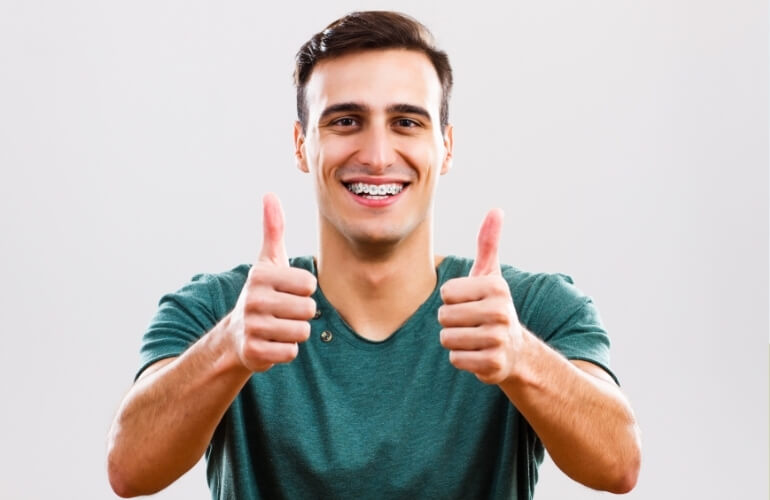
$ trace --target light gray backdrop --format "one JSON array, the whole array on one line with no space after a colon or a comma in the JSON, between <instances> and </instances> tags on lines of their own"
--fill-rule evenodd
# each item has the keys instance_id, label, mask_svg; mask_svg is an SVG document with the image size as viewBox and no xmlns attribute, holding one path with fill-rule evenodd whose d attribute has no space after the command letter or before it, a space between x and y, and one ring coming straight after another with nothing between
<instances>
[{"instance_id":1,"label":"light gray backdrop","mask_svg":"<svg viewBox=\"0 0 770 500\"><path fill-rule=\"evenodd\" d=\"M195 273L224 271L257 255L261 239L260 198L267 191L277 191L285 205L289 253L311 254L315 246L314 205L308 179L293 167L291 133L295 102L291 80L293 54L304 40L337 17L358 7L400 9L424 20L450 55L457 76L450 117L456 126L455 169L441 180L437 205L437 250L473 256L478 225L489 207L504 207L503 260L529 270L567 272L597 301L613 339L613 364L636 410L643 432L644 464L634 499L764 499L768 494L768 3L654 0L645 2L618 0L448 4L444 2L235 2L146 0L128 2L3 0L0 4L0 318L2 322L0 418L0 497L11 499L112 499L105 473L105 441L110 421L137 368L139 340L162 293L176 289ZM538 499L582 499L606 497L569 481L548 460L542 469ZM157 498L189 499L209 496L200 464Z\"/></svg>"}]
</instances>

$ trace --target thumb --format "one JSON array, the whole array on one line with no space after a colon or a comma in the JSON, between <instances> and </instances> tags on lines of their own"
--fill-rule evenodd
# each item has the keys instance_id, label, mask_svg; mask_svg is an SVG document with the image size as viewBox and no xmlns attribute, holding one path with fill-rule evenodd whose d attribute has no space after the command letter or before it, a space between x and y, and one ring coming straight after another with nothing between
<instances>
[{"instance_id":1,"label":"thumb","mask_svg":"<svg viewBox=\"0 0 770 500\"><path fill-rule=\"evenodd\" d=\"M492 209L487 213L479 231L477 239L477 255L472 268L470 272L470 276L480 276L494 274L500 274L499 251L499 244L501 235L503 218L503 211L500 209Z\"/></svg>"},{"instance_id":2,"label":"thumb","mask_svg":"<svg viewBox=\"0 0 770 500\"><path fill-rule=\"evenodd\" d=\"M263 198L263 237L262 248L259 257L259 261L268 261L280 266L288 266L288 258L285 247L284 240L284 217L279 198L274 193L268 193Z\"/></svg>"}]
</instances>

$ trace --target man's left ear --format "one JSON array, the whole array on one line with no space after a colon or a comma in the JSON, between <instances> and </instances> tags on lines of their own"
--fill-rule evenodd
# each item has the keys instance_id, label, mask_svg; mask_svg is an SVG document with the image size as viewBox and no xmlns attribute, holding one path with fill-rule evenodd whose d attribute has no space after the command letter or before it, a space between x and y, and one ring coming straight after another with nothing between
<instances>
[{"instance_id":1,"label":"man's left ear","mask_svg":"<svg viewBox=\"0 0 770 500\"><path fill-rule=\"evenodd\" d=\"M441 169L440 174L446 174L450 169L452 164L453 146L453 127L451 124L447 124L443 135L445 151L445 155L443 160Z\"/></svg>"},{"instance_id":2,"label":"man's left ear","mask_svg":"<svg viewBox=\"0 0 770 500\"><path fill-rule=\"evenodd\" d=\"M309 171L306 158L304 146L305 138L302 126L299 121L295 121L293 133L295 148L295 158L297 167L303 172L308 173Z\"/></svg>"}]
</instances>

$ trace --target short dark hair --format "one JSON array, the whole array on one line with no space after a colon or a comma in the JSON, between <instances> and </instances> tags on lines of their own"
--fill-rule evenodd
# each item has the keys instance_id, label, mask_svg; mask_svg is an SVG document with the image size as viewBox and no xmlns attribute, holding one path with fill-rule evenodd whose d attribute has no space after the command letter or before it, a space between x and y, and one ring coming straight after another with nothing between
<instances>
[{"instance_id":1,"label":"short dark hair","mask_svg":"<svg viewBox=\"0 0 770 500\"><path fill-rule=\"evenodd\" d=\"M422 52L430 59L437 73L442 89L442 98L440 108L440 123L443 131L448 123L448 103L452 85L452 73L447 54L436 47L434 39L427 27L411 17L400 13L387 11L363 11L351 13L331 23L321 32L316 34L300 48L295 57L294 81L296 89L298 119L304 133L307 125L307 108L305 88L313 69L318 62L355 52L370 50L400 48Z\"/></svg>"}]
</instances>

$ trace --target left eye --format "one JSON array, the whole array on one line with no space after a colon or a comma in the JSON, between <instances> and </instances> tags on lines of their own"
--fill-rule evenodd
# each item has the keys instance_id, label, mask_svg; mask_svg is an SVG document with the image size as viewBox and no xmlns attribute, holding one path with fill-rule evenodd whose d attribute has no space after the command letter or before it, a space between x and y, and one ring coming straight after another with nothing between
<instances>
[{"instance_id":1,"label":"left eye","mask_svg":"<svg viewBox=\"0 0 770 500\"><path fill-rule=\"evenodd\" d=\"M396 121L396 124L401 127L405 127L407 128L419 126L419 124L415 121L411 119L405 118L401 118Z\"/></svg>"}]
</instances>

